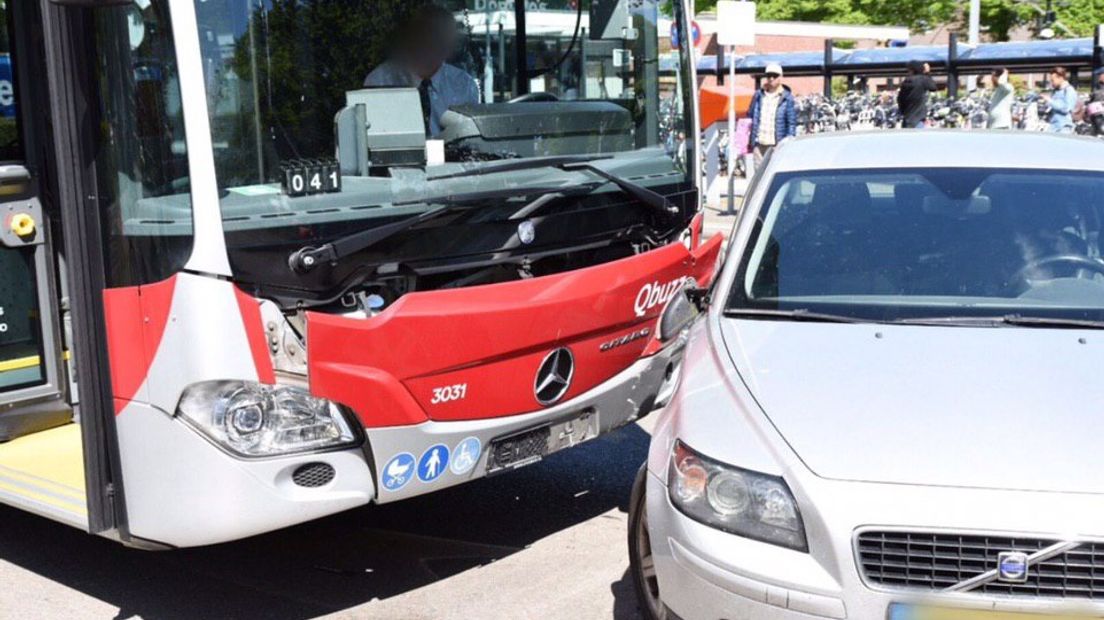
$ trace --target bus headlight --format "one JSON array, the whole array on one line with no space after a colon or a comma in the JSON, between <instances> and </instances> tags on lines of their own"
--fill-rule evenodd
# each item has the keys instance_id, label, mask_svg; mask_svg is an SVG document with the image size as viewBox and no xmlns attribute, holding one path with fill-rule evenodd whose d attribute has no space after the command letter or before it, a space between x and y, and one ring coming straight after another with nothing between
<instances>
[{"instance_id":1,"label":"bus headlight","mask_svg":"<svg viewBox=\"0 0 1104 620\"><path fill-rule=\"evenodd\" d=\"M350 425L342 407L330 401L314 397L300 387L237 381L214 381L195 384L185 390L178 407L178 414L218 444L239 455L250 457L271 456L351 445L358 441L358 436Z\"/></svg>"}]
</instances>

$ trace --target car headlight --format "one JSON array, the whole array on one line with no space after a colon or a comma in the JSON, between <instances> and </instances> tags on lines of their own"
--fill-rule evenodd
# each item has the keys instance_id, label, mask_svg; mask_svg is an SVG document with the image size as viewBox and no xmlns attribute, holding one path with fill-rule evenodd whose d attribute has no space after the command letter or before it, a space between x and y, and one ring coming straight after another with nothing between
<instances>
[{"instance_id":1,"label":"car headlight","mask_svg":"<svg viewBox=\"0 0 1104 620\"><path fill-rule=\"evenodd\" d=\"M806 552L807 544L803 523L795 501L786 483L780 478L746 470L721 463L698 454L688 448L681 441L675 441L668 473L668 490L671 501L678 509L692 519L733 534Z\"/></svg>"},{"instance_id":2,"label":"car headlight","mask_svg":"<svg viewBox=\"0 0 1104 620\"><path fill-rule=\"evenodd\" d=\"M305 389L283 385L267 385L254 382L232 381L214 381L195 384L185 390L178 406L178 413L218 444L239 455L251 457L270 456L351 445L359 439L347 419L342 407L330 401L314 397Z\"/></svg>"}]
</instances>

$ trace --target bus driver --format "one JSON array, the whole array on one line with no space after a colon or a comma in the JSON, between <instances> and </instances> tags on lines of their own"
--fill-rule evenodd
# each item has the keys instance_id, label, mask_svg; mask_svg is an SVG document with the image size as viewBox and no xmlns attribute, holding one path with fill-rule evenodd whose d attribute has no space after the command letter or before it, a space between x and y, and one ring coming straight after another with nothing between
<instances>
[{"instance_id":1,"label":"bus driver","mask_svg":"<svg viewBox=\"0 0 1104 620\"><path fill-rule=\"evenodd\" d=\"M454 17L447 9L433 4L425 4L416 11L398 38L398 42L390 57L373 70L364 81L365 87L413 87L419 89L427 137L437 137L441 132L440 116L451 106L480 103L478 84L467 72L445 62L454 52L458 39L457 25Z\"/></svg>"}]
</instances>

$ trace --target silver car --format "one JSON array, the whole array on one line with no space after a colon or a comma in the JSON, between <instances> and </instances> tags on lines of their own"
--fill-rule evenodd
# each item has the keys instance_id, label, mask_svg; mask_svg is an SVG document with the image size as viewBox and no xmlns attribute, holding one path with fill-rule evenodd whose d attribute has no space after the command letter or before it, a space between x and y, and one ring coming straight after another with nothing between
<instances>
[{"instance_id":1,"label":"silver car","mask_svg":"<svg viewBox=\"0 0 1104 620\"><path fill-rule=\"evenodd\" d=\"M991 132L903 131L799 138L784 144L764 164L733 232L726 263L712 290L678 295L665 313L660 335L689 338L680 378L658 424L631 503L629 542L632 569L642 607L650 618L716 619L803 618L1024 620L1035 615L1104 616L1104 217L1104 143L1083 138ZM696 302L705 313L693 321Z\"/></svg>"}]
</instances>

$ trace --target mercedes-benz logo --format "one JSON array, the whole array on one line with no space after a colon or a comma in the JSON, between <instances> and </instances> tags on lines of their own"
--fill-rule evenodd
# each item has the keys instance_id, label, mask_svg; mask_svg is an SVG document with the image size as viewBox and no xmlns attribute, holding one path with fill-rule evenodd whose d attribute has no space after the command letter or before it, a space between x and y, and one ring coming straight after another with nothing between
<instances>
[{"instance_id":1,"label":"mercedes-benz logo","mask_svg":"<svg viewBox=\"0 0 1104 620\"><path fill-rule=\"evenodd\" d=\"M542 405L550 405L560 400L570 387L574 371L574 360L571 351L566 348L558 348L546 356L538 369L535 380L534 391L537 401Z\"/></svg>"}]
</instances>

